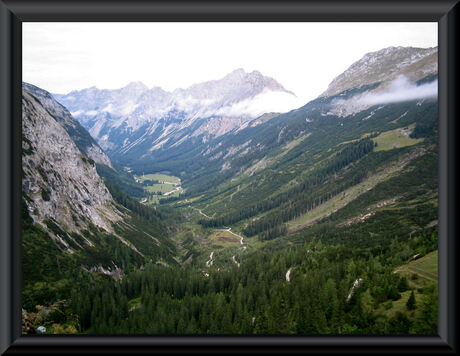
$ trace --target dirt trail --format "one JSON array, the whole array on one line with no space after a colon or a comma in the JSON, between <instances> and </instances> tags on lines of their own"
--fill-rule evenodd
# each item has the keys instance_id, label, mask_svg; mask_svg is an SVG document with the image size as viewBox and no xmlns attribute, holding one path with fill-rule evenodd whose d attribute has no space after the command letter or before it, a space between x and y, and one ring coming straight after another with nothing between
<instances>
[{"instance_id":1,"label":"dirt trail","mask_svg":"<svg viewBox=\"0 0 460 356\"><path fill-rule=\"evenodd\" d=\"M200 210L202 209L198 209L194 207L190 207L193 209L198 211L199 213L207 218L211 219L212 217L209 216L205 214Z\"/></svg>"},{"instance_id":2,"label":"dirt trail","mask_svg":"<svg viewBox=\"0 0 460 356\"><path fill-rule=\"evenodd\" d=\"M360 287L361 283L364 280L361 278L359 278L355 280L348 296L347 297L347 302L349 302L352 297L354 293L356 288Z\"/></svg>"},{"instance_id":3,"label":"dirt trail","mask_svg":"<svg viewBox=\"0 0 460 356\"><path fill-rule=\"evenodd\" d=\"M235 257L235 254L234 256L233 254L232 259L235 264L237 264L238 268L240 267L240 263L238 262L237 261Z\"/></svg>"},{"instance_id":4,"label":"dirt trail","mask_svg":"<svg viewBox=\"0 0 460 356\"><path fill-rule=\"evenodd\" d=\"M216 229L219 231L226 231L240 238L240 244L243 245L244 243L244 237L231 231L231 228L226 228L228 229Z\"/></svg>"},{"instance_id":5,"label":"dirt trail","mask_svg":"<svg viewBox=\"0 0 460 356\"><path fill-rule=\"evenodd\" d=\"M177 191L183 190L182 189L181 187L177 187L173 190L168 192L163 193L163 196L167 196Z\"/></svg>"},{"instance_id":6,"label":"dirt trail","mask_svg":"<svg viewBox=\"0 0 460 356\"><path fill-rule=\"evenodd\" d=\"M289 282L290 282L290 275L292 267L291 269L290 267L286 274L286 281Z\"/></svg>"},{"instance_id":7,"label":"dirt trail","mask_svg":"<svg viewBox=\"0 0 460 356\"><path fill-rule=\"evenodd\" d=\"M206 267L208 267L212 266L213 262L214 262L213 257L214 251L212 251L210 255L210 259L207 261L206 262Z\"/></svg>"},{"instance_id":8,"label":"dirt trail","mask_svg":"<svg viewBox=\"0 0 460 356\"><path fill-rule=\"evenodd\" d=\"M168 184L176 186L177 186L181 183L167 182L169 181L162 181L163 184Z\"/></svg>"}]
</instances>

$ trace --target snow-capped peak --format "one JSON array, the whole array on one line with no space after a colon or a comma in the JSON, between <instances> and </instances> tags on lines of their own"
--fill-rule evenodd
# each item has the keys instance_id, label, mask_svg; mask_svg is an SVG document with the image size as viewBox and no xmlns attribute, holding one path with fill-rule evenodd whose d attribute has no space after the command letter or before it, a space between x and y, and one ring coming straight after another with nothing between
<instances>
[{"instance_id":1,"label":"snow-capped peak","mask_svg":"<svg viewBox=\"0 0 460 356\"><path fill-rule=\"evenodd\" d=\"M129 84L122 88L122 89L130 91L134 91L141 92L145 91L149 89L145 84L140 81L135 81L137 82L130 82Z\"/></svg>"}]
</instances>

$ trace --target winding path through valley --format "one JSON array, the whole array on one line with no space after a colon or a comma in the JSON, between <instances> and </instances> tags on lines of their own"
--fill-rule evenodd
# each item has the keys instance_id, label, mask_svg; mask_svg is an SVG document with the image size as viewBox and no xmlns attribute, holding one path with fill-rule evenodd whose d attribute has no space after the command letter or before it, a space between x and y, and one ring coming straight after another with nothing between
<instances>
[{"instance_id":1,"label":"winding path through valley","mask_svg":"<svg viewBox=\"0 0 460 356\"><path fill-rule=\"evenodd\" d=\"M212 217L209 216L202 212L201 209L198 209L194 207L189 206L191 207L191 208L198 211L199 213L207 218L211 219Z\"/></svg>"},{"instance_id":2,"label":"winding path through valley","mask_svg":"<svg viewBox=\"0 0 460 356\"><path fill-rule=\"evenodd\" d=\"M231 231L231 228L226 228L228 229L216 229L219 231L226 231L240 238L240 244L243 245L244 243L244 237Z\"/></svg>"},{"instance_id":3,"label":"winding path through valley","mask_svg":"<svg viewBox=\"0 0 460 356\"><path fill-rule=\"evenodd\" d=\"M215 229L218 231L224 231L228 232L237 237L240 239L239 241L242 246L242 250L244 251L248 248L244 244L244 237L238 234L231 231L231 227L223 229ZM214 261L213 259L214 251L212 251L210 255L210 259L205 263L207 268L208 267L212 266ZM209 216L202 212L201 209L196 208L189 205L189 207L199 212L199 213L207 218L211 219L213 218ZM235 255L232 256L232 260L239 268L241 263L237 261Z\"/></svg>"}]
</instances>

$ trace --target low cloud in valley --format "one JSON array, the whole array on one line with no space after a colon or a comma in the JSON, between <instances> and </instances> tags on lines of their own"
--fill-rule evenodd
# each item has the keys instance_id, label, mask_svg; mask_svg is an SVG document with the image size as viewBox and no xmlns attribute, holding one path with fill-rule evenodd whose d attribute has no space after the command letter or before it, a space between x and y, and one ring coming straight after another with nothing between
<instances>
[{"instance_id":1,"label":"low cloud in valley","mask_svg":"<svg viewBox=\"0 0 460 356\"><path fill-rule=\"evenodd\" d=\"M391 83L388 89L382 92L375 92L367 94L358 99L359 104L368 105L372 105L394 103L414 100L437 97L438 86L438 82L437 80L427 83L419 85L412 83L404 76L400 76Z\"/></svg>"}]
</instances>

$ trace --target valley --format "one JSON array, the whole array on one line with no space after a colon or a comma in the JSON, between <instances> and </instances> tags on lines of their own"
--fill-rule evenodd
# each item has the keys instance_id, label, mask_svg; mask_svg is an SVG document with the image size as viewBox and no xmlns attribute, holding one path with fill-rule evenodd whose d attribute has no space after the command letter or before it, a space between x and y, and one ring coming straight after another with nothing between
<instances>
[{"instance_id":1,"label":"valley","mask_svg":"<svg viewBox=\"0 0 460 356\"><path fill-rule=\"evenodd\" d=\"M235 106L271 91L288 96L292 94L277 82L256 72L235 71L222 79L203 83L170 93L135 83L119 90L88 89L54 96L28 84L23 85L23 264L23 308L29 325L46 327L46 333L123 334L430 334L437 328L437 313L438 171L437 97L430 96L403 101L377 102L362 99L381 96L399 75L410 73L411 89L435 81L437 70L433 49L389 48L367 55L350 67L347 75L337 77L323 95L289 112L254 115L236 111ZM401 61L387 77L376 69L394 64L394 57ZM53 306L60 314L40 315L40 310ZM47 126L54 128L45 137L33 133ZM60 117L72 118L72 130ZM409 71L418 62L425 70ZM125 112L126 102L131 102L133 110ZM183 108L188 94L191 107ZM64 106L69 105L78 123Z\"/></svg>"}]
</instances>

